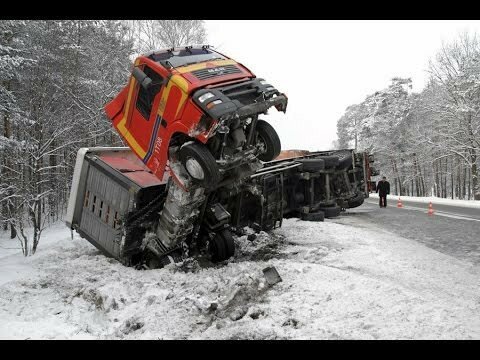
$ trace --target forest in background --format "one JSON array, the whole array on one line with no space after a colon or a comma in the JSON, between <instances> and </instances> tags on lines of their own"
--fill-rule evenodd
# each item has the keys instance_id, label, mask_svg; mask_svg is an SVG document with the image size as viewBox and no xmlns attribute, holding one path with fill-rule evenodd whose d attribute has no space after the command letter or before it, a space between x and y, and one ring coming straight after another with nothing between
<instances>
[{"instance_id":1,"label":"forest in background","mask_svg":"<svg viewBox=\"0 0 480 360\"><path fill-rule=\"evenodd\" d=\"M205 22L198 20L45 20L25 21L1 20L0 25L0 227L19 239L25 256L35 253L44 228L63 217L67 206L71 179L78 148L92 146L121 146L122 142L105 115L103 107L125 84L135 55L153 49L206 42ZM391 180L393 192L400 195L430 196L480 200L478 176L480 137L480 43L477 35L465 33L459 36L457 40L443 46L429 64L429 83L421 93L412 92L412 79L394 78L389 86L370 95L362 103L349 106L337 124L338 148L353 147L373 153L376 158L375 166Z\"/></svg>"},{"instance_id":2,"label":"forest in background","mask_svg":"<svg viewBox=\"0 0 480 360\"><path fill-rule=\"evenodd\" d=\"M32 21L0 20L0 224L3 230L9 230L12 238L18 237L25 256L35 253L44 228L63 217L68 201L70 184L77 152L80 147L99 146L122 146L122 141L112 127L104 112L104 105L116 95L126 83L134 56L149 50L188 44L199 44L205 42L206 34L203 20L121 20L36 20ZM26 228L34 230L28 233Z\"/></svg>"},{"instance_id":3,"label":"forest in background","mask_svg":"<svg viewBox=\"0 0 480 360\"><path fill-rule=\"evenodd\" d=\"M392 78L390 86L367 96L363 102L349 106L337 123L337 136L336 147L341 148L353 147L359 150L367 150L375 155L375 167L390 181L392 193L399 195L416 196L433 196L456 199L480 200L480 187L478 175L480 143L480 40L477 34L462 33L452 43L445 43L429 63L428 70L429 79L425 88L419 93L412 92L412 78Z\"/></svg>"}]
</instances>

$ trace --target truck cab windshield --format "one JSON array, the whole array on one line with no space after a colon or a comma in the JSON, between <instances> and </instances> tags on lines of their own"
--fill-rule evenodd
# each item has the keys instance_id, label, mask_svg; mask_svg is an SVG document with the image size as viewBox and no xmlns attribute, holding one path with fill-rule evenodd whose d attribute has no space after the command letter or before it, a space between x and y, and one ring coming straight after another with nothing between
<instances>
[{"instance_id":1,"label":"truck cab windshield","mask_svg":"<svg viewBox=\"0 0 480 360\"><path fill-rule=\"evenodd\" d=\"M186 49L184 50L170 51L159 53L155 53L150 56L151 59L161 64L167 68L175 67L179 67L202 62L219 59L225 59L225 57L209 49Z\"/></svg>"}]
</instances>

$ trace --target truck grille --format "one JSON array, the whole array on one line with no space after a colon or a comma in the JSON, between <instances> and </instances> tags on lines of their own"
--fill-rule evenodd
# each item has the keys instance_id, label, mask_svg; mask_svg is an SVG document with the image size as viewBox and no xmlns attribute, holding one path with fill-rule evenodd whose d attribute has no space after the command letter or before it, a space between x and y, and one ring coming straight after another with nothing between
<instances>
[{"instance_id":1,"label":"truck grille","mask_svg":"<svg viewBox=\"0 0 480 360\"><path fill-rule=\"evenodd\" d=\"M220 66L212 68L208 68L192 71L192 74L200 80L203 80L215 77L224 75L228 75L237 73L241 73L240 69L234 65L223 65L225 66Z\"/></svg>"}]
</instances>

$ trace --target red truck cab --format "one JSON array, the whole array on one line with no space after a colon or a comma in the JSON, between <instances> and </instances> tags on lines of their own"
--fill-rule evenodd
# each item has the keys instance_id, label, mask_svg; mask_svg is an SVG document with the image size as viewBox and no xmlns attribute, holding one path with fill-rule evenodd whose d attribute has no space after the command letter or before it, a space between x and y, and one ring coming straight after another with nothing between
<instances>
[{"instance_id":1,"label":"red truck cab","mask_svg":"<svg viewBox=\"0 0 480 360\"><path fill-rule=\"evenodd\" d=\"M162 50L139 56L134 63L133 70L128 83L114 99L105 106L107 115L122 138L135 153L160 180L168 174L168 161L171 155L172 146L178 152L185 144L190 145L186 155L180 157L190 174L204 182L218 182L231 165L241 156L248 158L249 151L267 162L277 156L280 150L280 140L273 135L268 123L258 119L258 114L265 113L269 107L273 106L282 111L286 110L287 98L262 79L257 79L255 75L243 65L212 49L208 46L194 47L185 47ZM216 169L212 168L215 161Z\"/></svg>"}]
</instances>

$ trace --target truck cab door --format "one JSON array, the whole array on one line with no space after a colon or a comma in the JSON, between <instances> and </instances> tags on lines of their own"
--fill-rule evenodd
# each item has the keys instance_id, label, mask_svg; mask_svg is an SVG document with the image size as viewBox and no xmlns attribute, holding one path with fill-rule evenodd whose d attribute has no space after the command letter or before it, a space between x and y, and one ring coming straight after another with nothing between
<instances>
[{"instance_id":1,"label":"truck cab door","mask_svg":"<svg viewBox=\"0 0 480 360\"><path fill-rule=\"evenodd\" d=\"M138 66L152 81L151 85L146 89L136 82L132 100L132 106L130 106L130 112L126 126L129 132L135 141L130 142L133 149L141 159L145 159L152 150L157 126L156 111L160 98L160 94L165 82L165 78L144 63Z\"/></svg>"}]
</instances>

